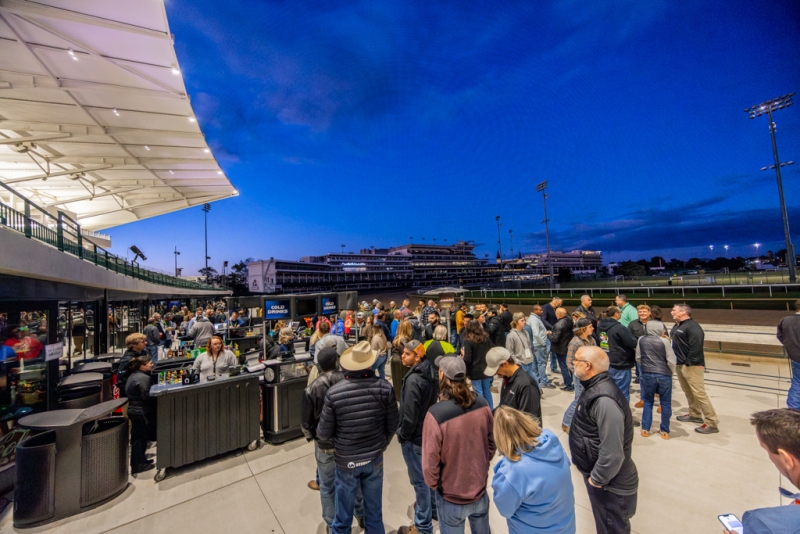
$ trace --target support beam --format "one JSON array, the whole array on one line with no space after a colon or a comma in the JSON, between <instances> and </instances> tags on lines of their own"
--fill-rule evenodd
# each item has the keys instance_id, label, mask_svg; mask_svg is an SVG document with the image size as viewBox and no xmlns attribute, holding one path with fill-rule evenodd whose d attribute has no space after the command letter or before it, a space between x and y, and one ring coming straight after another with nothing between
<instances>
[{"instance_id":1,"label":"support beam","mask_svg":"<svg viewBox=\"0 0 800 534\"><path fill-rule=\"evenodd\" d=\"M50 178L68 175L90 172L111 168L111 165L102 165L97 167L64 170L47 174L41 174L32 176L3 180L3 183L7 184L11 184L29 181L40 180L46 180Z\"/></svg>"},{"instance_id":2,"label":"support beam","mask_svg":"<svg viewBox=\"0 0 800 534\"><path fill-rule=\"evenodd\" d=\"M141 186L139 187L135 187L119 190L113 190L93 195L85 195L85 196L67 199L58 199L54 201L43 204L43 207L49 207L68 204L70 203L88 200L92 200L98 198L130 192L147 188L147 186Z\"/></svg>"},{"instance_id":3,"label":"support beam","mask_svg":"<svg viewBox=\"0 0 800 534\"><path fill-rule=\"evenodd\" d=\"M26 142L35 142L51 140L68 138L73 135L69 133L53 133L49 134L35 135L27 137L11 138L0 138L0 145L14 145Z\"/></svg>"}]
</instances>

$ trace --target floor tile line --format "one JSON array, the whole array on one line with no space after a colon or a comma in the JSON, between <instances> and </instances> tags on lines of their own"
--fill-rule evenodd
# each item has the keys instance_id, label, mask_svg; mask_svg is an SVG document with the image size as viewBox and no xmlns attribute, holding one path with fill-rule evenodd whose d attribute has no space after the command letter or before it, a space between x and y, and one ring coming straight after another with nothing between
<instances>
[{"instance_id":1,"label":"floor tile line","mask_svg":"<svg viewBox=\"0 0 800 534\"><path fill-rule=\"evenodd\" d=\"M259 481L254 475L253 477L269 508L271 513L278 523L282 531L285 533L287 532L281 522L279 517L275 512L266 494L261 486Z\"/></svg>"}]
</instances>

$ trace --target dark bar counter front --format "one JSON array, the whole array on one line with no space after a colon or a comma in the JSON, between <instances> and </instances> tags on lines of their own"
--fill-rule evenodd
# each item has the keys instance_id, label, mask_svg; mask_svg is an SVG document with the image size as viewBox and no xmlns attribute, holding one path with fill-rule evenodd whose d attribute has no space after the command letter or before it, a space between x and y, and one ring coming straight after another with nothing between
<instances>
[{"instance_id":1,"label":"dark bar counter front","mask_svg":"<svg viewBox=\"0 0 800 534\"><path fill-rule=\"evenodd\" d=\"M235 376L218 376L212 381L204 380L192 385L170 384L152 386L150 393L157 401L157 430L156 481L164 480L167 468L182 466L244 447L254 451L260 440L259 374L244 374Z\"/></svg>"}]
</instances>

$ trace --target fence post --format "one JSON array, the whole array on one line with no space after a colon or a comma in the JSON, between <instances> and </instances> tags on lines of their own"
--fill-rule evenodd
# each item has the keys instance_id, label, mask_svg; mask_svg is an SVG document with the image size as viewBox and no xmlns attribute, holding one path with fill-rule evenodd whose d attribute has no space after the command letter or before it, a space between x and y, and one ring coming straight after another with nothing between
<instances>
[{"instance_id":1,"label":"fence post","mask_svg":"<svg viewBox=\"0 0 800 534\"><path fill-rule=\"evenodd\" d=\"M32 234L30 209L30 205L26 200L24 203L24 234L27 238L31 238Z\"/></svg>"},{"instance_id":2,"label":"fence post","mask_svg":"<svg viewBox=\"0 0 800 534\"><path fill-rule=\"evenodd\" d=\"M57 233L57 246L59 251L64 251L64 247L63 224L63 214L59 210L58 214Z\"/></svg>"},{"instance_id":3,"label":"fence post","mask_svg":"<svg viewBox=\"0 0 800 534\"><path fill-rule=\"evenodd\" d=\"M76 223L75 225L77 229L77 234L78 248L79 258L83 259L84 257L84 250L82 241L83 241L80 225Z\"/></svg>"}]
</instances>

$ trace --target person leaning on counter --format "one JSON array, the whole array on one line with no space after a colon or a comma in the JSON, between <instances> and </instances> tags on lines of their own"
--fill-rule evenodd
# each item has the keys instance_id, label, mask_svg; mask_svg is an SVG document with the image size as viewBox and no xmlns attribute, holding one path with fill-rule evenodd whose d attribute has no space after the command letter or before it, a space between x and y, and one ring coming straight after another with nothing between
<instances>
[{"instance_id":1,"label":"person leaning on counter","mask_svg":"<svg viewBox=\"0 0 800 534\"><path fill-rule=\"evenodd\" d=\"M213 374L218 375L229 372L230 368L236 366L238 362L232 351L223 348L223 341L221 337L214 335L208 342L206 346L206 351L198 356L192 367L200 372L200 379L204 380L209 376Z\"/></svg>"}]
</instances>

